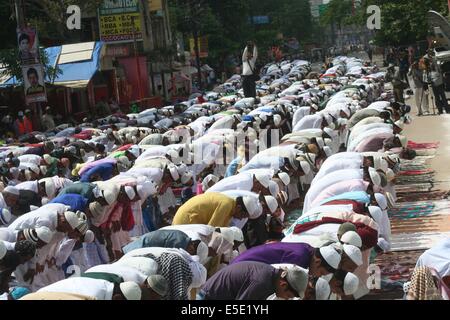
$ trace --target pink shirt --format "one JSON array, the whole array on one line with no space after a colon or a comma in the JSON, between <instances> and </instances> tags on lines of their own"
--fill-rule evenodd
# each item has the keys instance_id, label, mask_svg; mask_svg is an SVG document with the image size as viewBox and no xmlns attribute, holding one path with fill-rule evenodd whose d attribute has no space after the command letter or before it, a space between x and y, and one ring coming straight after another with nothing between
<instances>
[{"instance_id":1,"label":"pink shirt","mask_svg":"<svg viewBox=\"0 0 450 320\"><path fill-rule=\"evenodd\" d=\"M338 195L346 192L357 191L366 191L370 183L361 179L355 179L353 180L349 180L340 182L332 185L323 190L319 195L315 198L310 207L318 206L323 201L327 199Z\"/></svg>"}]
</instances>

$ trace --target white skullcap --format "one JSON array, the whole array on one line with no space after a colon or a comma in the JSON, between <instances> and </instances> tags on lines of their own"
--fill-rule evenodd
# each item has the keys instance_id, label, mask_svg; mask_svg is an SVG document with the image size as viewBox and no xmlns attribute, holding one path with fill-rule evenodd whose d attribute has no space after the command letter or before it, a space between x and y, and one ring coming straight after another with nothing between
<instances>
[{"instance_id":1,"label":"white skullcap","mask_svg":"<svg viewBox=\"0 0 450 320\"><path fill-rule=\"evenodd\" d=\"M277 114L273 116L275 126L278 126L281 122L282 119L280 115Z\"/></svg>"},{"instance_id":2,"label":"white skullcap","mask_svg":"<svg viewBox=\"0 0 450 320\"><path fill-rule=\"evenodd\" d=\"M145 181L144 183L140 184L137 186L137 190L138 194L141 199L141 201L145 201L149 196L156 194L157 190L155 183L152 181Z\"/></svg>"},{"instance_id":3,"label":"white skullcap","mask_svg":"<svg viewBox=\"0 0 450 320\"><path fill-rule=\"evenodd\" d=\"M263 121L267 121L267 116L264 114L260 114L258 115L261 120Z\"/></svg>"},{"instance_id":4,"label":"white skullcap","mask_svg":"<svg viewBox=\"0 0 450 320\"><path fill-rule=\"evenodd\" d=\"M244 196L243 199L244 205L246 210L247 210L250 219L255 219L259 217L262 213L262 208L261 206L255 197L248 196Z\"/></svg>"},{"instance_id":5,"label":"white skullcap","mask_svg":"<svg viewBox=\"0 0 450 320\"><path fill-rule=\"evenodd\" d=\"M277 183L273 181L269 181L269 188L268 186L269 191L273 197L276 197L278 194L280 190L279 191L279 187Z\"/></svg>"},{"instance_id":6,"label":"white skullcap","mask_svg":"<svg viewBox=\"0 0 450 320\"><path fill-rule=\"evenodd\" d=\"M337 269L338 269L339 265L341 261L341 257L340 255L333 247L329 246L324 246L319 249L322 256L325 260L332 268Z\"/></svg>"},{"instance_id":7,"label":"white skullcap","mask_svg":"<svg viewBox=\"0 0 450 320\"><path fill-rule=\"evenodd\" d=\"M64 216L66 220L71 227L72 229L76 229L79 224L79 220L77 214L71 211L66 211L64 214Z\"/></svg>"},{"instance_id":8,"label":"white skullcap","mask_svg":"<svg viewBox=\"0 0 450 320\"><path fill-rule=\"evenodd\" d=\"M320 149L324 147L325 145L324 140L321 138L316 138L317 143Z\"/></svg>"},{"instance_id":9,"label":"white skullcap","mask_svg":"<svg viewBox=\"0 0 450 320\"><path fill-rule=\"evenodd\" d=\"M332 129L328 127L325 127L323 130L326 134L332 138L333 138L337 137L337 133Z\"/></svg>"},{"instance_id":10,"label":"white skullcap","mask_svg":"<svg viewBox=\"0 0 450 320\"><path fill-rule=\"evenodd\" d=\"M278 176L285 186L289 185L290 181L290 179L289 175L285 172L280 172L279 171Z\"/></svg>"},{"instance_id":11,"label":"white skullcap","mask_svg":"<svg viewBox=\"0 0 450 320\"><path fill-rule=\"evenodd\" d=\"M376 170L377 169L371 168L369 168L368 171L369 171L369 175L371 180L374 185L379 186L381 185L381 180L380 176Z\"/></svg>"},{"instance_id":12,"label":"white skullcap","mask_svg":"<svg viewBox=\"0 0 450 320\"><path fill-rule=\"evenodd\" d=\"M403 121L399 120L394 123L394 124L402 130L403 130L405 125Z\"/></svg>"},{"instance_id":13,"label":"white skullcap","mask_svg":"<svg viewBox=\"0 0 450 320\"><path fill-rule=\"evenodd\" d=\"M310 107L314 109L316 112L319 108L319 106L317 104L311 104Z\"/></svg>"},{"instance_id":14,"label":"white skullcap","mask_svg":"<svg viewBox=\"0 0 450 320\"><path fill-rule=\"evenodd\" d=\"M234 237L234 241L243 242L244 240L244 238L242 230L239 228L234 226L229 228L233 233Z\"/></svg>"},{"instance_id":15,"label":"white skullcap","mask_svg":"<svg viewBox=\"0 0 450 320\"><path fill-rule=\"evenodd\" d=\"M382 211L387 210L388 205L386 197L383 194L379 193L375 193L375 199L378 205L381 209Z\"/></svg>"},{"instance_id":16,"label":"white skullcap","mask_svg":"<svg viewBox=\"0 0 450 320\"><path fill-rule=\"evenodd\" d=\"M324 152L327 157L331 157L333 154L332 149L328 146L324 146L323 149Z\"/></svg>"},{"instance_id":17,"label":"white skullcap","mask_svg":"<svg viewBox=\"0 0 450 320\"><path fill-rule=\"evenodd\" d=\"M355 246L359 248L361 248L362 244L362 240L360 236L354 231L347 231L342 235L340 240L343 244L347 244Z\"/></svg>"},{"instance_id":18,"label":"white skullcap","mask_svg":"<svg viewBox=\"0 0 450 320\"><path fill-rule=\"evenodd\" d=\"M188 171L184 173L181 177L181 183L184 184L188 183L193 177L193 176L192 172Z\"/></svg>"},{"instance_id":19,"label":"white skullcap","mask_svg":"<svg viewBox=\"0 0 450 320\"><path fill-rule=\"evenodd\" d=\"M0 260L4 258L8 250L7 249L3 241L1 239L0 242Z\"/></svg>"},{"instance_id":20,"label":"white skullcap","mask_svg":"<svg viewBox=\"0 0 450 320\"><path fill-rule=\"evenodd\" d=\"M266 203L268 207L271 212L272 213L273 213L277 210L278 206L278 203L276 199L272 196L264 196L265 200Z\"/></svg>"},{"instance_id":21,"label":"white skullcap","mask_svg":"<svg viewBox=\"0 0 450 320\"><path fill-rule=\"evenodd\" d=\"M379 237L377 243L378 247L379 247L385 252L389 252L389 251L391 247L390 243L383 238Z\"/></svg>"},{"instance_id":22,"label":"white skullcap","mask_svg":"<svg viewBox=\"0 0 450 320\"><path fill-rule=\"evenodd\" d=\"M269 187L270 177L266 174L262 174L258 173L254 175L256 176L255 177L262 186L263 184L263 187L267 188Z\"/></svg>"},{"instance_id":23,"label":"white skullcap","mask_svg":"<svg viewBox=\"0 0 450 320\"><path fill-rule=\"evenodd\" d=\"M108 205L112 205L117 199L117 198L119 191L117 187L115 187L109 188L109 187L104 190L103 191L103 195Z\"/></svg>"},{"instance_id":24,"label":"white skullcap","mask_svg":"<svg viewBox=\"0 0 450 320\"><path fill-rule=\"evenodd\" d=\"M223 237L226 240L231 243L234 243L234 233L232 229L228 227L222 227L218 229L220 229L220 233Z\"/></svg>"},{"instance_id":25,"label":"white skullcap","mask_svg":"<svg viewBox=\"0 0 450 320\"><path fill-rule=\"evenodd\" d=\"M127 300L141 300L142 294L141 290L138 284L134 282L130 281L120 283L120 290Z\"/></svg>"},{"instance_id":26,"label":"white skullcap","mask_svg":"<svg viewBox=\"0 0 450 320\"><path fill-rule=\"evenodd\" d=\"M133 187L129 186L125 186L124 188L125 192L127 195L129 199L129 200L133 200L136 196L136 194Z\"/></svg>"},{"instance_id":27,"label":"white skullcap","mask_svg":"<svg viewBox=\"0 0 450 320\"><path fill-rule=\"evenodd\" d=\"M11 220L11 214L9 210L5 208L0 208L0 225L4 225L8 224Z\"/></svg>"},{"instance_id":28,"label":"white skullcap","mask_svg":"<svg viewBox=\"0 0 450 320\"><path fill-rule=\"evenodd\" d=\"M35 229L37 235L39 239L48 244L50 242L54 235L54 232L49 229L48 227L43 226Z\"/></svg>"},{"instance_id":29,"label":"white skullcap","mask_svg":"<svg viewBox=\"0 0 450 320\"><path fill-rule=\"evenodd\" d=\"M95 239L95 235L93 231L89 230L88 229L84 235L84 243L92 243Z\"/></svg>"},{"instance_id":30,"label":"white skullcap","mask_svg":"<svg viewBox=\"0 0 450 320\"><path fill-rule=\"evenodd\" d=\"M377 206L369 206L368 209L371 216L375 222L376 222L379 226L382 220L382 216L383 214L381 209Z\"/></svg>"},{"instance_id":31,"label":"white skullcap","mask_svg":"<svg viewBox=\"0 0 450 320\"><path fill-rule=\"evenodd\" d=\"M315 287L315 300L328 300L331 292L330 286L328 282L324 279L320 277L319 279L318 277Z\"/></svg>"},{"instance_id":32,"label":"white skullcap","mask_svg":"<svg viewBox=\"0 0 450 320\"><path fill-rule=\"evenodd\" d=\"M170 157L172 162L175 163L180 163L178 162L182 159L179 159L179 154L176 150L172 149L170 150L165 154Z\"/></svg>"},{"instance_id":33,"label":"white skullcap","mask_svg":"<svg viewBox=\"0 0 450 320\"><path fill-rule=\"evenodd\" d=\"M305 174L306 175L310 173L311 169L311 168L310 164L306 161L300 161L300 166L302 169L302 170Z\"/></svg>"},{"instance_id":34,"label":"white skullcap","mask_svg":"<svg viewBox=\"0 0 450 320\"><path fill-rule=\"evenodd\" d=\"M407 137L402 135L396 135L396 137L400 140L401 144L402 147L405 148L406 148L408 141Z\"/></svg>"},{"instance_id":35,"label":"white skullcap","mask_svg":"<svg viewBox=\"0 0 450 320\"><path fill-rule=\"evenodd\" d=\"M208 256L209 250L207 245L202 241L198 244L196 254L199 258L199 262L202 264L206 263Z\"/></svg>"},{"instance_id":36,"label":"white skullcap","mask_svg":"<svg viewBox=\"0 0 450 320\"><path fill-rule=\"evenodd\" d=\"M333 144L333 141L329 138L325 138L324 140L323 138L325 145L326 146L331 148Z\"/></svg>"},{"instance_id":37,"label":"white skullcap","mask_svg":"<svg viewBox=\"0 0 450 320\"><path fill-rule=\"evenodd\" d=\"M352 295L357 291L359 284L359 278L354 274L350 272L349 271L344 279L344 285L343 283L344 294L346 295Z\"/></svg>"},{"instance_id":38,"label":"white skullcap","mask_svg":"<svg viewBox=\"0 0 450 320\"><path fill-rule=\"evenodd\" d=\"M11 186L7 186L3 191L4 192L18 196L20 195L19 189L18 189L15 187Z\"/></svg>"},{"instance_id":39,"label":"white skullcap","mask_svg":"<svg viewBox=\"0 0 450 320\"><path fill-rule=\"evenodd\" d=\"M39 174L40 172L39 168L38 166L34 164L30 164L29 166L29 170L30 170L36 174Z\"/></svg>"},{"instance_id":40,"label":"white skullcap","mask_svg":"<svg viewBox=\"0 0 450 320\"><path fill-rule=\"evenodd\" d=\"M363 261L362 260L362 254L360 249L354 245L344 244L343 247L343 249L346 254L358 267L362 265Z\"/></svg>"},{"instance_id":41,"label":"white skullcap","mask_svg":"<svg viewBox=\"0 0 450 320\"><path fill-rule=\"evenodd\" d=\"M390 182L394 180L396 176L393 170L391 169L387 169L386 174L387 181Z\"/></svg>"},{"instance_id":42,"label":"white skullcap","mask_svg":"<svg viewBox=\"0 0 450 320\"><path fill-rule=\"evenodd\" d=\"M181 164L177 165L177 169L180 176L186 172L187 170L188 172L188 168L186 164L184 163L179 163Z\"/></svg>"},{"instance_id":43,"label":"white skullcap","mask_svg":"<svg viewBox=\"0 0 450 320\"><path fill-rule=\"evenodd\" d=\"M55 185L53 181L53 179L49 178L51 179L43 179L39 180L39 184L40 183L44 182L45 187L46 195L50 198L54 197L56 190Z\"/></svg>"},{"instance_id":44,"label":"white skullcap","mask_svg":"<svg viewBox=\"0 0 450 320\"><path fill-rule=\"evenodd\" d=\"M140 148L137 146L135 145L131 147L127 150L137 158L139 157L140 153Z\"/></svg>"},{"instance_id":45,"label":"white skullcap","mask_svg":"<svg viewBox=\"0 0 450 320\"><path fill-rule=\"evenodd\" d=\"M388 165L387 161L384 158L380 157L376 157L375 155L374 160L374 168L377 170L383 170L381 171L386 172L388 169Z\"/></svg>"},{"instance_id":46,"label":"white skullcap","mask_svg":"<svg viewBox=\"0 0 450 320\"><path fill-rule=\"evenodd\" d=\"M180 177L179 178L179 174L176 166L171 164L172 165L168 165L168 169L170 173L172 178L174 181L178 181Z\"/></svg>"}]
</instances>

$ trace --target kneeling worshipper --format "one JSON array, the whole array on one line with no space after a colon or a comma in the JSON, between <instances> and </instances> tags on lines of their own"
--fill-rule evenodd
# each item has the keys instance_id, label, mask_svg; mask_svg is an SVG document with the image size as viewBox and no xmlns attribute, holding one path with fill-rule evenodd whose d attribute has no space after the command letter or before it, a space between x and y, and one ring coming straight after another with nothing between
<instances>
[{"instance_id":1,"label":"kneeling worshipper","mask_svg":"<svg viewBox=\"0 0 450 320\"><path fill-rule=\"evenodd\" d=\"M270 297L274 300L274 295L278 298L289 300L288 299L298 298L303 299L308 282L308 275L307 271L299 267L291 268L287 270L277 269L265 263L250 261L244 261L226 267L219 271L207 281L197 296L197 300L265 300Z\"/></svg>"},{"instance_id":2,"label":"kneeling worshipper","mask_svg":"<svg viewBox=\"0 0 450 320\"><path fill-rule=\"evenodd\" d=\"M80 300L143 300L143 291L146 290L144 286L140 286L134 282L128 282L114 283L106 280L96 279L85 277L73 277L56 282L37 291L37 293L62 293L64 298L64 294L73 294L88 297ZM35 300L32 296L28 295L25 300ZM45 295L41 295L39 300L48 300L41 298L46 296Z\"/></svg>"},{"instance_id":3,"label":"kneeling worshipper","mask_svg":"<svg viewBox=\"0 0 450 320\"><path fill-rule=\"evenodd\" d=\"M209 192L192 198L179 208L173 219L173 225L188 224L205 224L216 227L228 227L233 217L240 220L259 216L262 212L262 208L259 202L251 197L239 197L235 199L219 193Z\"/></svg>"},{"instance_id":4,"label":"kneeling worshipper","mask_svg":"<svg viewBox=\"0 0 450 320\"><path fill-rule=\"evenodd\" d=\"M327 246L315 249L308 245L303 243L284 243L280 242L261 245L250 249L244 252L231 262L232 265L245 261L255 261L270 264L293 264L309 270L309 275L311 276L318 277L333 273L337 270L341 262L341 254L331 246Z\"/></svg>"}]
</instances>

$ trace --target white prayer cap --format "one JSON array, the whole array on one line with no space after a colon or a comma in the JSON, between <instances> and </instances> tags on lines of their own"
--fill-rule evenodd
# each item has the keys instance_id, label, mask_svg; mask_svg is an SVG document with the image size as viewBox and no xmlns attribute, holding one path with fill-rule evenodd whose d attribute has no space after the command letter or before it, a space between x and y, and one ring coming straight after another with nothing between
<instances>
[{"instance_id":1,"label":"white prayer cap","mask_svg":"<svg viewBox=\"0 0 450 320\"><path fill-rule=\"evenodd\" d=\"M9 223L11 219L11 214L9 210L5 208L0 208L0 225L5 225Z\"/></svg>"},{"instance_id":2,"label":"white prayer cap","mask_svg":"<svg viewBox=\"0 0 450 320\"><path fill-rule=\"evenodd\" d=\"M278 206L278 203L276 199L272 196L264 196L265 200L266 203L268 207L271 212L272 213L273 213L277 210Z\"/></svg>"},{"instance_id":3,"label":"white prayer cap","mask_svg":"<svg viewBox=\"0 0 450 320\"><path fill-rule=\"evenodd\" d=\"M310 164L306 161L300 161L300 165L302 169L302 170L305 174L306 175L310 173L311 169L311 168Z\"/></svg>"},{"instance_id":4,"label":"white prayer cap","mask_svg":"<svg viewBox=\"0 0 450 320\"><path fill-rule=\"evenodd\" d=\"M267 188L269 187L270 177L266 174L262 174L259 173L255 174L255 177L258 181L263 187Z\"/></svg>"},{"instance_id":5,"label":"white prayer cap","mask_svg":"<svg viewBox=\"0 0 450 320\"><path fill-rule=\"evenodd\" d=\"M43 165L39 167L40 171L43 175L46 175L47 171L47 167Z\"/></svg>"},{"instance_id":6,"label":"white prayer cap","mask_svg":"<svg viewBox=\"0 0 450 320\"><path fill-rule=\"evenodd\" d=\"M279 171L278 176L285 186L289 185L290 181L290 179L289 175L285 172L280 172Z\"/></svg>"},{"instance_id":7,"label":"white prayer cap","mask_svg":"<svg viewBox=\"0 0 450 320\"><path fill-rule=\"evenodd\" d=\"M328 146L324 146L323 149L324 152L327 157L331 157L333 154L332 149Z\"/></svg>"},{"instance_id":8,"label":"white prayer cap","mask_svg":"<svg viewBox=\"0 0 450 320\"><path fill-rule=\"evenodd\" d=\"M374 157L374 166L376 170L382 170L383 172L387 172L388 168L388 164L386 160L381 157Z\"/></svg>"},{"instance_id":9,"label":"white prayer cap","mask_svg":"<svg viewBox=\"0 0 450 320\"><path fill-rule=\"evenodd\" d=\"M400 163L400 159L398 155L396 154L390 154L386 156L386 159L391 162L394 163Z\"/></svg>"},{"instance_id":10,"label":"white prayer cap","mask_svg":"<svg viewBox=\"0 0 450 320\"><path fill-rule=\"evenodd\" d=\"M343 249L346 254L358 267L362 265L363 261L362 260L362 254L360 249L354 245L344 244L343 247Z\"/></svg>"},{"instance_id":11,"label":"white prayer cap","mask_svg":"<svg viewBox=\"0 0 450 320\"><path fill-rule=\"evenodd\" d=\"M162 297L166 295L169 291L169 284L166 278L160 275L150 275L146 280L146 281L152 290L156 292L158 295Z\"/></svg>"},{"instance_id":12,"label":"white prayer cap","mask_svg":"<svg viewBox=\"0 0 450 320\"><path fill-rule=\"evenodd\" d=\"M359 284L359 278L354 274L350 272L349 271L344 279L344 283L343 286L344 294L348 296L348 295L352 295L357 291Z\"/></svg>"},{"instance_id":13,"label":"white prayer cap","mask_svg":"<svg viewBox=\"0 0 450 320\"><path fill-rule=\"evenodd\" d=\"M341 261L341 257L339 253L331 246L324 246L319 249L322 256L328 264L329 265L333 268L337 270Z\"/></svg>"},{"instance_id":14,"label":"white prayer cap","mask_svg":"<svg viewBox=\"0 0 450 320\"><path fill-rule=\"evenodd\" d=\"M328 300L331 292L330 286L328 282L324 279L321 277L317 279L315 287L315 296L316 300Z\"/></svg>"},{"instance_id":15,"label":"white prayer cap","mask_svg":"<svg viewBox=\"0 0 450 320\"><path fill-rule=\"evenodd\" d=\"M275 126L277 126L281 123L281 119L282 120L280 115L277 114L273 116Z\"/></svg>"},{"instance_id":16,"label":"white prayer cap","mask_svg":"<svg viewBox=\"0 0 450 320\"><path fill-rule=\"evenodd\" d=\"M92 243L95 239L95 235L93 231L89 230L88 229L84 235L84 243Z\"/></svg>"},{"instance_id":17,"label":"white prayer cap","mask_svg":"<svg viewBox=\"0 0 450 320\"><path fill-rule=\"evenodd\" d=\"M382 216L383 214L381 209L377 206L369 206L368 209L371 216L376 223L380 225L380 224L382 220Z\"/></svg>"},{"instance_id":18,"label":"white prayer cap","mask_svg":"<svg viewBox=\"0 0 450 320\"><path fill-rule=\"evenodd\" d=\"M124 188L125 192L127 195L129 199L129 200L133 200L136 196L136 194L133 187L129 186L125 186Z\"/></svg>"},{"instance_id":19,"label":"white prayer cap","mask_svg":"<svg viewBox=\"0 0 450 320\"><path fill-rule=\"evenodd\" d=\"M127 150L137 158L139 157L140 153L140 148L136 145L134 145Z\"/></svg>"},{"instance_id":20,"label":"white prayer cap","mask_svg":"<svg viewBox=\"0 0 450 320\"><path fill-rule=\"evenodd\" d=\"M269 188L268 186L269 191L273 197L276 197L278 194L280 190L279 191L279 187L277 183L273 181L269 181Z\"/></svg>"},{"instance_id":21,"label":"white prayer cap","mask_svg":"<svg viewBox=\"0 0 450 320\"><path fill-rule=\"evenodd\" d=\"M388 182L390 182L394 180L396 176L396 175L392 169L387 169L386 172L386 177Z\"/></svg>"},{"instance_id":22,"label":"white prayer cap","mask_svg":"<svg viewBox=\"0 0 450 320\"><path fill-rule=\"evenodd\" d=\"M13 195L19 196L20 195L19 191L20 190L15 187L11 186L8 186L2 191Z\"/></svg>"},{"instance_id":23,"label":"white prayer cap","mask_svg":"<svg viewBox=\"0 0 450 320\"><path fill-rule=\"evenodd\" d=\"M226 240L231 243L234 243L234 233L232 229L228 227L222 227L218 229L220 229L220 233L223 237Z\"/></svg>"},{"instance_id":24,"label":"white prayer cap","mask_svg":"<svg viewBox=\"0 0 450 320\"><path fill-rule=\"evenodd\" d=\"M259 217L262 213L262 208L260 204L255 197L248 196L244 196L243 199L244 205L246 210L247 210L250 219L255 219Z\"/></svg>"},{"instance_id":25,"label":"white prayer cap","mask_svg":"<svg viewBox=\"0 0 450 320\"><path fill-rule=\"evenodd\" d=\"M207 245L202 241L198 244L196 254L199 258L199 262L202 264L206 263L208 256L208 252L209 250Z\"/></svg>"},{"instance_id":26,"label":"white prayer cap","mask_svg":"<svg viewBox=\"0 0 450 320\"><path fill-rule=\"evenodd\" d=\"M259 114L258 117L263 121L267 121L267 116L264 114Z\"/></svg>"},{"instance_id":27,"label":"white prayer cap","mask_svg":"<svg viewBox=\"0 0 450 320\"><path fill-rule=\"evenodd\" d=\"M71 211L66 211L64 214L64 216L66 220L71 227L72 229L76 229L79 224L79 220L77 214Z\"/></svg>"},{"instance_id":28,"label":"white prayer cap","mask_svg":"<svg viewBox=\"0 0 450 320\"><path fill-rule=\"evenodd\" d=\"M280 191L278 195L277 195L281 203L281 205L284 205L288 203L289 199L288 193L286 191L282 190L283 191Z\"/></svg>"},{"instance_id":29,"label":"white prayer cap","mask_svg":"<svg viewBox=\"0 0 450 320\"><path fill-rule=\"evenodd\" d=\"M130 281L120 283L120 289L122 293L127 300L141 300L142 294L141 290L138 284L134 282Z\"/></svg>"},{"instance_id":30,"label":"white prayer cap","mask_svg":"<svg viewBox=\"0 0 450 320\"><path fill-rule=\"evenodd\" d=\"M36 174L39 174L40 172L39 167L37 165L31 164L29 166L29 170L30 170Z\"/></svg>"},{"instance_id":31,"label":"white prayer cap","mask_svg":"<svg viewBox=\"0 0 450 320\"><path fill-rule=\"evenodd\" d=\"M329 138L325 138L324 140L323 138L325 145L326 146L331 148L333 144L332 140Z\"/></svg>"},{"instance_id":32,"label":"white prayer cap","mask_svg":"<svg viewBox=\"0 0 450 320\"><path fill-rule=\"evenodd\" d=\"M375 199L378 205L381 209L382 211L387 210L388 205L386 197L383 194L379 193L375 193Z\"/></svg>"},{"instance_id":33,"label":"white prayer cap","mask_svg":"<svg viewBox=\"0 0 450 320\"><path fill-rule=\"evenodd\" d=\"M362 244L362 240L360 236L354 231L348 231L342 235L340 240L343 244L347 244L357 246L355 247L361 248Z\"/></svg>"},{"instance_id":34,"label":"white prayer cap","mask_svg":"<svg viewBox=\"0 0 450 320\"><path fill-rule=\"evenodd\" d=\"M104 190L103 191L103 195L108 205L112 205L117 199L119 191L117 187L109 187Z\"/></svg>"},{"instance_id":35,"label":"white prayer cap","mask_svg":"<svg viewBox=\"0 0 450 320\"><path fill-rule=\"evenodd\" d=\"M176 164L180 162L182 160L179 158L179 154L176 150L172 149L170 150L165 154L169 157L170 157L171 161Z\"/></svg>"},{"instance_id":36,"label":"white prayer cap","mask_svg":"<svg viewBox=\"0 0 450 320\"><path fill-rule=\"evenodd\" d=\"M304 294L308 284L308 274L306 270L300 267L292 267L282 272L286 275L286 279L289 285L297 292L298 296L302 299L304 298Z\"/></svg>"},{"instance_id":37,"label":"white prayer cap","mask_svg":"<svg viewBox=\"0 0 450 320\"><path fill-rule=\"evenodd\" d=\"M8 250L7 249L3 241L1 239L0 242L0 260L4 258Z\"/></svg>"},{"instance_id":38,"label":"white prayer cap","mask_svg":"<svg viewBox=\"0 0 450 320\"><path fill-rule=\"evenodd\" d=\"M390 243L383 238L379 237L377 243L378 247L380 247L384 252L388 252L390 249L391 248Z\"/></svg>"},{"instance_id":39,"label":"white prayer cap","mask_svg":"<svg viewBox=\"0 0 450 320\"><path fill-rule=\"evenodd\" d=\"M48 244L50 242L54 235L54 232L49 229L48 227L43 226L35 229L36 231L37 237L44 242Z\"/></svg>"},{"instance_id":40,"label":"white prayer cap","mask_svg":"<svg viewBox=\"0 0 450 320\"><path fill-rule=\"evenodd\" d=\"M402 135L398 135L397 133L396 137L400 140L401 144L402 147L405 148L406 148L408 141L407 137Z\"/></svg>"},{"instance_id":41,"label":"white prayer cap","mask_svg":"<svg viewBox=\"0 0 450 320\"><path fill-rule=\"evenodd\" d=\"M229 228L233 233L234 237L234 241L243 242L244 240L244 238L242 230L237 227L234 226Z\"/></svg>"},{"instance_id":42,"label":"white prayer cap","mask_svg":"<svg viewBox=\"0 0 450 320\"><path fill-rule=\"evenodd\" d=\"M149 196L156 194L157 190L155 183L152 181L146 181L142 184L139 184L137 187L137 191L139 196L141 199L141 201L145 201Z\"/></svg>"},{"instance_id":43,"label":"white prayer cap","mask_svg":"<svg viewBox=\"0 0 450 320\"><path fill-rule=\"evenodd\" d=\"M332 138L338 137L337 136L337 135L336 131L330 128L326 127L323 130L326 134Z\"/></svg>"},{"instance_id":44,"label":"white prayer cap","mask_svg":"<svg viewBox=\"0 0 450 320\"><path fill-rule=\"evenodd\" d=\"M178 181L180 177L179 178L179 174L176 166L171 164L172 165L168 165L168 169L170 173L172 178L174 181Z\"/></svg>"},{"instance_id":45,"label":"white prayer cap","mask_svg":"<svg viewBox=\"0 0 450 320\"><path fill-rule=\"evenodd\" d=\"M192 172L188 171L184 173L181 177L181 183L184 184L188 183L193 177L193 176Z\"/></svg>"},{"instance_id":46,"label":"white prayer cap","mask_svg":"<svg viewBox=\"0 0 450 320\"><path fill-rule=\"evenodd\" d=\"M188 168L186 164L184 163L179 163L181 164L177 165L177 169L180 176L181 175L187 171L188 171Z\"/></svg>"},{"instance_id":47,"label":"white prayer cap","mask_svg":"<svg viewBox=\"0 0 450 320\"><path fill-rule=\"evenodd\" d=\"M314 109L316 112L319 108L319 106L317 104L311 104L310 107Z\"/></svg>"},{"instance_id":48,"label":"white prayer cap","mask_svg":"<svg viewBox=\"0 0 450 320\"><path fill-rule=\"evenodd\" d=\"M404 129L404 125L405 126L403 121L399 120L394 123L394 124L402 130Z\"/></svg>"},{"instance_id":49,"label":"white prayer cap","mask_svg":"<svg viewBox=\"0 0 450 320\"><path fill-rule=\"evenodd\" d=\"M324 140L321 138L316 138L317 143L319 147L319 148L323 148L325 145Z\"/></svg>"},{"instance_id":50,"label":"white prayer cap","mask_svg":"<svg viewBox=\"0 0 450 320\"><path fill-rule=\"evenodd\" d=\"M371 180L374 185L379 186L381 185L381 178L377 171L373 168L369 168L368 171L369 171L369 175Z\"/></svg>"},{"instance_id":51,"label":"white prayer cap","mask_svg":"<svg viewBox=\"0 0 450 320\"><path fill-rule=\"evenodd\" d=\"M50 198L54 197L56 191L55 189L55 185L52 178L48 179L43 179L39 180L39 184L40 183L44 182L46 195Z\"/></svg>"},{"instance_id":52,"label":"white prayer cap","mask_svg":"<svg viewBox=\"0 0 450 320\"><path fill-rule=\"evenodd\" d=\"M204 178L202 182L203 191L205 191L210 188L209 187L208 185L211 180L212 182L213 180L214 184L218 182L220 180L219 177L216 176L212 174L210 174Z\"/></svg>"}]
</instances>

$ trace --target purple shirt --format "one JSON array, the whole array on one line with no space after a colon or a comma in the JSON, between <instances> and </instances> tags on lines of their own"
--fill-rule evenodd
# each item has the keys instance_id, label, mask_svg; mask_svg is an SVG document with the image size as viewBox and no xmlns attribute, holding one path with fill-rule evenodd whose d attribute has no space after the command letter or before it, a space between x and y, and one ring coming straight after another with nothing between
<instances>
[{"instance_id":1,"label":"purple shirt","mask_svg":"<svg viewBox=\"0 0 450 320\"><path fill-rule=\"evenodd\" d=\"M255 261L270 264L288 263L297 265L303 268L309 268L311 259L314 252L314 248L307 244L303 243L290 243L281 242L277 243L266 244L254 247L244 252L233 260L231 264L238 263L244 261Z\"/></svg>"}]
</instances>

